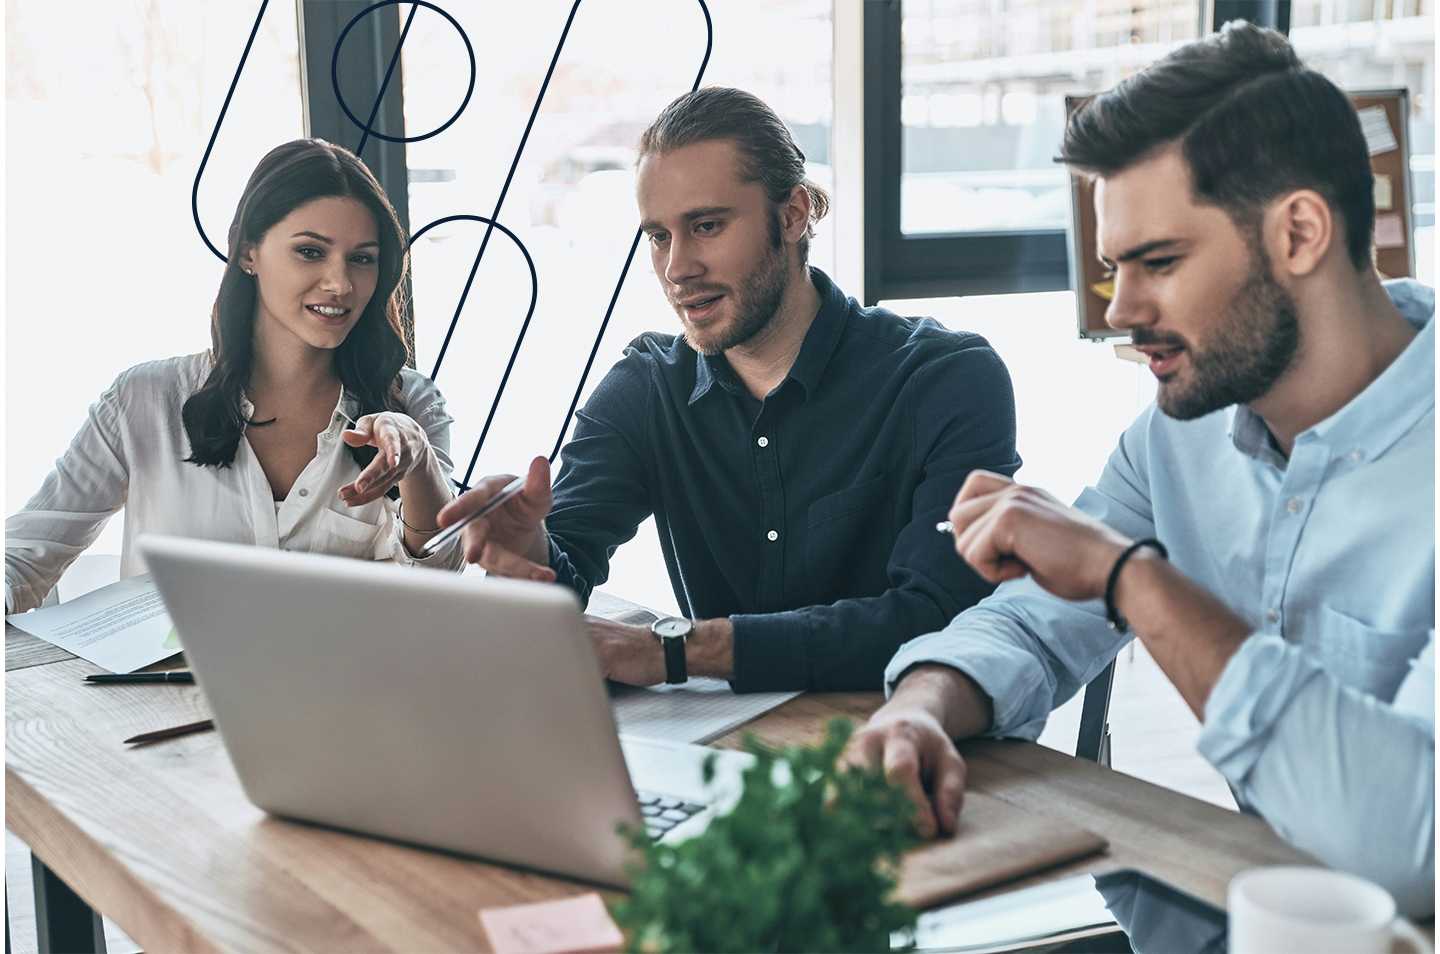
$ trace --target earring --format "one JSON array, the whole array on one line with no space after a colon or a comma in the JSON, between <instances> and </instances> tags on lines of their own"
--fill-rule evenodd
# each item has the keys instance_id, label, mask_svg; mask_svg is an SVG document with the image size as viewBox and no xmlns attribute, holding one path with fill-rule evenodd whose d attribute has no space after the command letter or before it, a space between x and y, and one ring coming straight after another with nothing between
<instances>
[{"instance_id":1,"label":"earring","mask_svg":"<svg viewBox=\"0 0 1440 954\"><path fill-rule=\"evenodd\" d=\"M251 268L242 267L242 271L249 276L254 277L255 273L253 269Z\"/></svg>"}]
</instances>

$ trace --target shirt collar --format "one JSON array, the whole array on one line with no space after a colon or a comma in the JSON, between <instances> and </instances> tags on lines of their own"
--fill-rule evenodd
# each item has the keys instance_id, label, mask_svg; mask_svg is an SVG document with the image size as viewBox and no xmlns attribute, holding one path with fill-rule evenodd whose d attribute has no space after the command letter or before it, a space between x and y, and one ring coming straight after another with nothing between
<instances>
[{"instance_id":1,"label":"shirt collar","mask_svg":"<svg viewBox=\"0 0 1440 954\"><path fill-rule=\"evenodd\" d=\"M348 391L342 383L340 395L335 409L332 415L332 424L337 422L343 425L342 429L352 426L357 419L360 412L360 406L359 399Z\"/></svg>"},{"instance_id":2,"label":"shirt collar","mask_svg":"<svg viewBox=\"0 0 1440 954\"><path fill-rule=\"evenodd\" d=\"M696 352L696 376L695 385L687 403L692 405L710 391L712 387L716 382L716 371L712 369L712 358L702 353ZM723 356L716 356L719 361L723 362ZM724 369L728 371L728 366Z\"/></svg>"},{"instance_id":3,"label":"shirt collar","mask_svg":"<svg viewBox=\"0 0 1440 954\"><path fill-rule=\"evenodd\" d=\"M346 389L342 383L341 391L331 418L331 426L323 433L328 434L352 426L360 411L359 400ZM255 412L255 407L246 393L242 390L240 404L242 414L246 421L253 419Z\"/></svg>"},{"instance_id":4,"label":"shirt collar","mask_svg":"<svg viewBox=\"0 0 1440 954\"><path fill-rule=\"evenodd\" d=\"M1417 335L1378 377L1334 414L1298 435L1295 444L1318 442L1370 461L1380 456L1434 407L1434 289L1413 280L1403 279L1384 283L1384 287L1402 316L1419 330ZM1269 430L1259 415L1244 405L1236 408L1231 434L1235 447L1250 456L1260 458L1278 454L1271 445Z\"/></svg>"},{"instance_id":5,"label":"shirt collar","mask_svg":"<svg viewBox=\"0 0 1440 954\"><path fill-rule=\"evenodd\" d=\"M786 379L798 381L808 396L814 392L838 344L849 310L849 300L822 271L812 266L808 269L810 277L819 295L820 306ZM733 392L739 383L723 355L709 356L697 353L695 385L687 403L693 404L711 390L716 383Z\"/></svg>"}]
</instances>

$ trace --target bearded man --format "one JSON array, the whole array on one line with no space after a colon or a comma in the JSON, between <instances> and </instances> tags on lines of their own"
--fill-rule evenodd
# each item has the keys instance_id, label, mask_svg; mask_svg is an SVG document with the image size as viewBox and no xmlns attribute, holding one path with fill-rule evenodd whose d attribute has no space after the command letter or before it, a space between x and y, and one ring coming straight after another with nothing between
<instances>
[{"instance_id":1,"label":"bearded man","mask_svg":"<svg viewBox=\"0 0 1440 954\"><path fill-rule=\"evenodd\" d=\"M597 655L608 678L636 685L683 681L690 674L728 679L735 691L876 689L888 660L904 640L935 629L994 588L950 554L948 540L934 530L965 478L977 468L1011 475L1017 468L1013 390L1004 365L983 338L858 304L806 260L813 224L827 211L826 193L805 179L804 156L780 118L756 97L738 90L707 87L673 101L641 137L636 197L655 272L683 327L683 335L648 333L633 341L578 415L553 493L544 457L532 462L523 494L466 529L466 556L494 574L564 583L584 598L607 577L609 556L653 513L681 617L661 620L649 628L588 620ZM481 507L509 478L487 478L441 513L446 525Z\"/></svg>"},{"instance_id":2,"label":"bearded man","mask_svg":"<svg viewBox=\"0 0 1440 954\"><path fill-rule=\"evenodd\" d=\"M1412 917L1432 913L1434 883L1434 293L1414 281L1382 282L1372 263L1373 182L1365 136L1348 97L1298 59L1282 35L1241 23L1180 49L1078 110L1067 127L1061 160L1095 178L1099 254L1116 281L1106 321L1130 333L1158 381L1158 398L1123 435L1098 482L1069 509L1044 493L993 474L971 474L950 511L958 554L1000 589L939 632L907 643L886 670L888 701L853 740L847 756L856 764L880 765L912 794L925 833L954 831L966 772L952 740L977 735L1037 737L1049 713L1104 669L1134 632L1202 723L1198 750L1227 779L1241 807L1263 816L1282 837L1326 863L1379 881Z\"/></svg>"}]
</instances>

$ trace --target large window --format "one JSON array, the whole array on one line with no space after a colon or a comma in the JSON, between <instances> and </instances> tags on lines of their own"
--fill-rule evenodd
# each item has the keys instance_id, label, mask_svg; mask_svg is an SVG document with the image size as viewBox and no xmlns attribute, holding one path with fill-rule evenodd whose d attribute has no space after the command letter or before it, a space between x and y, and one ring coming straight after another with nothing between
<instances>
[{"instance_id":1,"label":"large window","mask_svg":"<svg viewBox=\"0 0 1440 954\"><path fill-rule=\"evenodd\" d=\"M191 189L255 20L257 6L222 0L150 0L140 3L86 4L82 16L69 3L7 3L7 311L6 509L14 513L37 488L94 401L120 371L144 360L203 350L209 346L209 316L223 266L203 243L192 219ZM303 134L294 4L270 3L199 184L198 215L210 239L222 250L236 201L253 166L270 147ZM97 549L119 553L120 521L109 524Z\"/></svg>"},{"instance_id":2,"label":"large window","mask_svg":"<svg viewBox=\"0 0 1440 954\"><path fill-rule=\"evenodd\" d=\"M1195 0L1144 0L1124 3L1060 4L1040 0L905 0L902 9L901 127L900 228L904 235L1045 229L1062 231L1068 223L1069 192L1067 172L1053 161L1064 129L1064 95L1106 88L1199 33Z\"/></svg>"},{"instance_id":3,"label":"large window","mask_svg":"<svg viewBox=\"0 0 1440 954\"><path fill-rule=\"evenodd\" d=\"M1077 6L1036 0L880 0L866 5L866 295L867 299L1063 289L1069 285L1065 229L1069 214L1066 172L1052 161L1064 126L1064 95L1106 88L1199 33L1201 14L1195 0L1098 0Z\"/></svg>"},{"instance_id":4,"label":"large window","mask_svg":"<svg viewBox=\"0 0 1440 954\"><path fill-rule=\"evenodd\" d=\"M1070 213L1067 173L1053 162L1063 132L1065 94L1104 91L1218 21L1238 16L1286 29L1301 57L1347 90L1408 87L1411 97L1410 132L1418 276L1431 278L1434 244L1434 0L1298 0L1276 4L1271 0L1094 0L1063 5L1039 0L871 0L866 4L865 37L866 298L870 299L1045 290L1068 288L1066 228Z\"/></svg>"}]
</instances>

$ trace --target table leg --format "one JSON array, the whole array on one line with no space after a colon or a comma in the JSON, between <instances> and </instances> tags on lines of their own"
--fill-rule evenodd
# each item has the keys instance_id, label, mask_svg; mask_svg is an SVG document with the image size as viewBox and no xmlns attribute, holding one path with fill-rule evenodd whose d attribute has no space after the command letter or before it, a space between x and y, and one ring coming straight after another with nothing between
<instances>
[{"instance_id":1,"label":"table leg","mask_svg":"<svg viewBox=\"0 0 1440 954\"><path fill-rule=\"evenodd\" d=\"M75 952L79 954L103 954L106 950L102 918L62 880L32 853L37 943L39 954L54 952Z\"/></svg>"}]
</instances>

